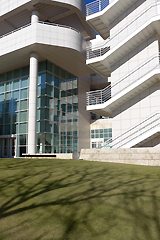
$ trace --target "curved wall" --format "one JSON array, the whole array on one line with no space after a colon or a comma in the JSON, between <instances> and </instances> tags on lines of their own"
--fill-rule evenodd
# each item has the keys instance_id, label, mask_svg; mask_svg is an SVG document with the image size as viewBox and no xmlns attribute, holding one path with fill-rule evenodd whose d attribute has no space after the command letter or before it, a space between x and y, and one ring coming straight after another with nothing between
<instances>
[{"instance_id":1,"label":"curved wall","mask_svg":"<svg viewBox=\"0 0 160 240\"><path fill-rule=\"evenodd\" d=\"M27 26L19 30L0 38L0 56L10 53L14 51L19 50L28 46L36 44L42 44L52 46L63 47L75 50L81 52L82 40L82 38L79 32L78 32L72 28L68 27L55 25L51 25L40 23L36 23Z\"/></svg>"},{"instance_id":2,"label":"curved wall","mask_svg":"<svg viewBox=\"0 0 160 240\"><path fill-rule=\"evenodd\" d=\"M6 14L20 7L21 7L26 4L35 6L33 5L35 4L42 3L42 1L40 0L35 1L35 0L5 0L1 0L0 15L1 16ZM82 9L82 0L55 0L45 0L45 3L49 3L54 4L54 2L57 3L62 4L69 5L76 8L81 11Z\"/></svg>"}]
</instances>

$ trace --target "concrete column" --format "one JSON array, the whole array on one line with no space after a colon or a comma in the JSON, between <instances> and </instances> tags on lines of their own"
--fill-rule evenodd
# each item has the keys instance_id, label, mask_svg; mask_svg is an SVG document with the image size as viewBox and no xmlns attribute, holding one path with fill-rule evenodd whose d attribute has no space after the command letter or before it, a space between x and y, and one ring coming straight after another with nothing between
<instances>
[{"instance_id":1,"label":"concrete column","mask_svg":"<svg viewBox=\"0 0 160 240\"><path fill-rule=\"evenodd\" d=\"M29 83L29 102L28 121L28 154L35 154L36 152L36 114L37 106L36 102L37 98L37 88L38 70L38 58L37 54L33 53L32 53L30 57L30 64Z\"/></svg>"},{"instance_id":2,"label":"concrete column","mask_svg":"<svg viewBox=\"0 0 160 240\"><path fill-rule=\"evenodd\" d=\"M31 24L39 22L39 15L38 11L34 10L33 12L32 10L31 23Z\"/></svg>"}]
</instances>

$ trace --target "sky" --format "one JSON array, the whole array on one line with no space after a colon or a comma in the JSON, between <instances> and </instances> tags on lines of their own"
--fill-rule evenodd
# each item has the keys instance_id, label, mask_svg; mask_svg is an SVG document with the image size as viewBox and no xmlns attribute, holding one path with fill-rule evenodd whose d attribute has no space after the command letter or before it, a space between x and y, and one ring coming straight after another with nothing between
<instances>
[{"instance_id":1,"label":"sky","mask_svg":"<svg viewBox=\"0 0 160 240\"><path fill-rule=\"evenodd\" d=\"M86 4L92 2L96 0L94 0L84 0Z\"/></svg>"}]
</instances>

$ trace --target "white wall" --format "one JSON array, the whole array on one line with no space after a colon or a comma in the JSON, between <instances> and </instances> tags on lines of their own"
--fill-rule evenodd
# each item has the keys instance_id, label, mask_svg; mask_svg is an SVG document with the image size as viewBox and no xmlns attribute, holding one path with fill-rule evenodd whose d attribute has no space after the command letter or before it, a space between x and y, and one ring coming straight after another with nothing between
<instances>
[{"instance_id":1,"label":"white wall","mask_svg":"<svg viewBox=\"0 0 160 240\"><path fill-rule=\"evenodd\" d=\"M111 29L110 34L110 39L111 39L109 43L110 47L112 48L122 41L126 39L129 35L133 34L134 32L148 21L150 21L151 18L155 16L158 16L158 10L157 5L160 5L160 1L158 4L156 0L148 0L146 1L142 0L138 0L140 1L135 1L135 4L134 4L118 18L114 20L114 21L118 23L113 25L116 25ZM139 3L144 2L141 4Z\"/></svg>"},{"instance_id":2,"label":"white wall","mask_svg":"<svg viewBox=\"0 0 160 240\"><path fill-rule=\"evenodd\" d=\"M150 87L146 89L134 98L128 101L122 106L119 109L119 114L115 117L114 117L112 122L113 132L113 139L120 135L126 131L140 123L147 118L152 115L152 114L160 111L160 82L157 82L157 83Z\"/></svg>"},{"instance_id":3,"label":"white wall","mask_svg":"<svg viewBox=\"0 0 160 240\"><path fill-rule=\"evenodd\" d=\"M111 81L112 89L111 94L114 95L122 90L139 79L150 71L154 69L159 63L159 45L158 40L155 40L155 37L151 37L150 39L139 46L122 59L116 64L115 65L111 67L116 69L111 73L111 78L110 76L109 81Z\"/></svg>"},{"instance_id":4,"label":"white wall","mask_svg":"<svg viewBox=\"0 0 160 240\"><path fill-rule=\"evenodd\" d=\"M154 20L158 21L151 26L145 29L149 37L150 33L150 38L145 36L144 30L141 35L137 35L137 40L140 40L135 43L132 41L132 46L126 44L124 48L124 52L122 55L117 46L117 51L112 54L114 63L111 67L112 75L108 79L112 87L111 93L112 97L130 85L141 79L156 68L159 69L159 39L158 32L156 35L156 26L159 32L158 25L160 9L160 0L134 0L132 6L122 13L117 19L113 19L114 23L112 25L113 27L110 32L110 40L105 41L98 38L92 42L93 47L106 42L110 45L111 51L114 51L114 47L126 40L129 40L134 34L150 24ZM133 127L160 110L160 84L158 78L156 83L150 85L144 89L134 97L129 100L126 100L126 103L117 108L115 112L113 112L113 116L115 116L112 121L113 139L122 134L126 131ZM99 61L104 60L103 63L109 65L111 57L108 51L108 56L104 56L98 59ZM95 62L92 59L90 63ZM114 2L113 0L109 3ZM126 54L124 58L124 54ZM124 1L125 6L125 0Z\"/></svg>"},{"instance_id":5,"label":"white wall","mask_svg":"<svg viewBox=\"0 0 160 240\"><path fill-rule=\"evenodd\" d=\"M95 129L99 129L112 128L112 119L99 119L91 123L90 128L91 130Z\"/></svg>"},{"instance_id":6,"label":"white wall","mask_svg":"<svg viewBox=\"0 0 160 240\"><path fill-rule=\"evenodd\" d=\"M128 85L133 83L152 70L159 64L159 43L155 36L151 36L150 39L146 40L143 44L135 48L135 50L131 52L119 61L116 65L112 66L113 71L109 80L111 81L112 89L112 96L119 92L121 90L125 89ZM160 84L158 83L153 86L149 87L133 98L120 107L114 117L112 122L113 132L113 139L122 134L129 129L134 126L138 124L154 113L160 111ZM132 13L126 12L123 19L111 30L111 38L120 31L126 26L133 21L134 23L124 30L122 35L121 33L117 35L116 41L113 41L111 47L112 47L126 37L134 32L137 28L145 23L149 19L154 16L157 10L155 6L149 7L156 2L153 0L148 0L139 6L136 5L131 9L127 10ZM146 14L140 14L144 12L144 8L149 10L144 13ZM139 14L142 17L136 19ZM118 83L115 87L115 83Z\"/></svg>"},{"instance_id":7,"label":"white wall","mask_svg":"<svg viewBox=\"0 0 160 240\"><path fill-rule=\"evenodd\" d=\"M11 11L12 11L17 8L24 5L24 4L28 4L27 3L32 5L34 3L30 3L33 1L31 0L1 0L0 7L1 5L0 10L0 16L1 16ZM53 0L50 0L50 3L58 2L62 4L67 4L75 7L79 9L80 10L82 10L82 1L80 0L55 0L57 1ZM42 1L38 0L40 1L37 0L37 3Z\"/></svg>"}]
</instances>

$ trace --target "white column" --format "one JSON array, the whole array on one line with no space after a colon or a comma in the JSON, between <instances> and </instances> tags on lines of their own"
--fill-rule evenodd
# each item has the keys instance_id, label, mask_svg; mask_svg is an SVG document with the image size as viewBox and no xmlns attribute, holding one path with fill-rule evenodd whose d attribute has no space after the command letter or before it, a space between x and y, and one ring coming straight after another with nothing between
<instances>
[{"instance_id":1,"label":"white column","mask_svg":"<svg viewBox=\"0 0 160 240\"><path fill-rule=\"evenodd\" d=\"M36 102L37 98L37 88L38 70L38 58L37 54L33 53L32 53L30 57L30 64L29 83L29 102L28 121L28 154L35 154L36 152L36 114L37 106Z\"/></svg>"},{"instance_id":2,"label":"white column","mask_svg":"<svg viewBox=\"0 0 160 240\"><path fill-rule=\"evenodd\" d=\"M36 23L39 21L39 15L38 11L34 10L33 12L32 10L31 23L31 24Z\"/></svg>"}]
</instances>

